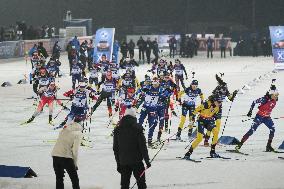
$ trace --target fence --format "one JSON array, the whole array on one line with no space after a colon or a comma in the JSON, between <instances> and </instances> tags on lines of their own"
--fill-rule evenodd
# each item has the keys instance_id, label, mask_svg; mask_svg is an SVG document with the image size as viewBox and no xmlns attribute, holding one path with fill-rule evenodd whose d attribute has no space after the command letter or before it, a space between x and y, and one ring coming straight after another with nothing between
<instances>
[{"instance_id":1,"label":"fence","mask_svg":"<svg viewBox=\"0 0 284 189\"><path fill-rule=\"evenodd\" d=\"M42 41L44 47L46 48L48 54L52 53L52 50L55 43L57 41L63 52L64 50L65 52L68 42L72 39L68 38L52 38L50 39L46 39L30 40L14 41L10 41L0 42L0 59L15 58L20 57L24 57L27 52L35 45L33 44L37 44ZM93 36L86 36L82 37L78 37L79 42L81 43L86 40L89 40L93 38Z\"/></svg>"}]
</instances>

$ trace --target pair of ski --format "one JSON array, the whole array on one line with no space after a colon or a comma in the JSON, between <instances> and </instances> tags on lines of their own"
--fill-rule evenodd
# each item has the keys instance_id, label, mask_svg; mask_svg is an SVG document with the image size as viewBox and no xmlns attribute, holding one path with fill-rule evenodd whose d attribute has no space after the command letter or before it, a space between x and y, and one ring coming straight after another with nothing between
<instances>
[{"instance_id":1,"label":"pair of ski","mask_svg":"<svg viewBox=\"0 0 284 189\"><path fill-rule=\"evenodd\" d=\"M29 122L25 121L25 122L20 123L20 126L27 126L31 123L33 122ZM56 125L53 123L49 123L47 124L54 127Z\"/></svg>"},{"instance_id":2,"label":"pair of ski","mask_svg":"<svg viewBox=\"0 0 284 189\"><path fill-rule=\"evenodd\" d=\"M249 154L241 152L237 150L225 150L228 152L235 153L243 155L248 156ZM278 153L284 153L284 151L279 151L275 150L273 151L263 151L265 152Z\"/></svg>"},{"instance_id":3,"label":"pair of ski","mask_svg":"<svg viewBox=\"0 0 284 189\"><path fill-rule=\"evenodd\" d=\"M175 158L177 158L177 159L189 161L196 163L200 163L203 161L190 158L187 158L179 156ZM203 159L220 159L229 160L232 158L226 157L225 157L218 155L218 157L212 157L200 158Z\"/></svg>"}]
</instances>

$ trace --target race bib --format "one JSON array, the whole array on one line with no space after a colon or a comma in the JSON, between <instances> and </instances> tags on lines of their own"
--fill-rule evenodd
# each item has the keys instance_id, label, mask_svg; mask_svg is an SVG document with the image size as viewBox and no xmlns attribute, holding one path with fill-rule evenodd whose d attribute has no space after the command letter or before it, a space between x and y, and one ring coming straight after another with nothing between
<instances>
[{"instance_id":1,"label":"race bib","mask_svg":"<svg viewBox=\"0 0 284 189\"><path fill-rule=\"evenodd\" d=\"M152 106L157 105L159 97L160 96L152 96L148 95L145 97L145 101L147 105Z\"/></svg>"}]
</instances>

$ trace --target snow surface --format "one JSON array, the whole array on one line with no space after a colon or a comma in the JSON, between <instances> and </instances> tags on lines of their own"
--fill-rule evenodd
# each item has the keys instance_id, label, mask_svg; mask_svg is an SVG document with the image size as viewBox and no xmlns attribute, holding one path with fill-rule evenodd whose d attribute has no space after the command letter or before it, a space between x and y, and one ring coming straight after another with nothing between
<instances>
[{"instance_id":1,"label":"snow surface","mask_svg":"<svg viewBox=\"0 0 284 189\"><path fill-rule=\"evenodd\" d=\"M224 156L233 158L231 160L209 159L202 159L202 163L197 164L176 159L176 156L182 156L186 152L185 147L188 143L170 141L159 154L146 174L148 188L158 189L163 188L179 189L200 188L217 188L221 189L238 188L255 188L260 189L269 188L274 189L284 188L284 161L277 158L282 154L264 153L269 131L265 126L261 125L257 131L243 146L242 151L251 154L246 156L226 152L226 149L233 149L234 146L217 146L216 151ZM0 82L8 81L12 83L12 87L0 88L0 126L1 130L0 143L0 164L7 165L29 166L38 174L37 178L24 179L0 178L0 189L48 189L55 188L55 177L52 165L51 153L54 143L47 143L42 141L56 139L59 131L54 131L48 124L48 109L44 108L44 113L38 117L28 127L20 126L21 122L29 118L34 112L33 100L25 99L32 96L32 84L16 85L19 80L24 78L24 74L29 74L30 64L26 65L24 60L17 59L13 61L0 60ZM284 91L284 72L272 73L274 66L271 58L230 57L226 59L215 58L210 60L200 55L192 59L181 59L185 65L188 72L194 71L206 98L216 86L215 74L221 72L225 73L224 79L228 84L230 91L241 88L258 77L268 73L267 78L263 78L249 90L245 90L245 94L239 94L233 103L224 134L240 139L250 127L251 121L242 123L241 119L247 118L236 116L247 113L253 100L264 95L270 85L272 77L277 79L277 84L280 94L278 103L272 114L272 117L283 116L284 102L282 95ZM81 189L115 189L120 188L120 176L116 171L116 165L112 149L112 138L108 137L113 129L107 128L108 120L106 101L101 106L92 117L91 131L90 135L94 148L80 147L79 160L79 174ZM284 139L283 119L274 120L276 127L276 131L273 146L277 148ZM71 88L71 80L69 74L57 81L60 87L59 96L62 97L63 92ZM198 159L208 157L210 148L199 146L193 153L192 158ZM138 76L141 80L150 66L145 64L137 69ZM177 131L179 119L173 116L170 136ZM61 57L63 63L62 67L63 73L68 73L67 55ZM228 114L230 102L224 102L223 117ZM67 112L62 112L55 121L57 125L63 120ZM66 175L65 184L66 188L72 188L68 175ZM149 149L151 158L158 150ZM54 111L54 115L61 109L57 104ZM187 131L183 131L182 138L187 139ZM181 114L181 107L176 107L178 114ZM221 124L224 125L226 117L224 117ZM163 134L163 138L167 138L169 134ZM135 182L132 177L131 185Z\"/></svg>"}]
</instances>

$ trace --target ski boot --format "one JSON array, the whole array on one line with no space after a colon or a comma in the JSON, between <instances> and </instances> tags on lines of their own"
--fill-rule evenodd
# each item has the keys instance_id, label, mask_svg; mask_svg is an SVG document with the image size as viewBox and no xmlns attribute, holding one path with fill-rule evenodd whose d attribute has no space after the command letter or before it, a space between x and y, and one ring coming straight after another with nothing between
<instances>
[{"instance_id":1,"label":"ski boot","mask_svg":"<svg viewBox=\"0 0 284 189\"><path fill-rule=\"evenodd\" d=\"M239 142L239 143L235 148L235 149L238 153L241 148L243 144L243 142Z\"/></svg>"},{"instance_id":2,"label":"ski boot","mask_svg":"<svg viewBox=\"0 0 284 189\"><path fill-rule=\"evenodd\" d=\"M53 126L54 126L53 120L52 119L52 115L49 115L49 122L48 123Z\"/></svg>"},{"instance_id":3,"label":"ski boot","mask_svg":"<svg viewBox=\"0 0 284 189\"><path fill-rule=\"evenodd\" d=\"M266 152L274 152L275 151L273 147L272 148L271 143L269 146L269 143L266 147Z\"/></svg>"},{"instance_id":4,"label":"ski boot","mask_svg":"<svg viewBox=\"0 0 284 189\"><path fill-rule=\"evenodd\" d=\"M210 153L210 157L215 158L219 158L221 156L215 152L215 149L211 149Z\"/></svg>"},{"instance_id":5,"label":"ski boot","mask_svg":"<svg viewBox=\"0 0 284 189\"><path fill-rule=\"evenodd\" d=\"M181 140L181 135L180 137L182 129L180 128L178 128L178 131L176 135L176 140Z\"/></svg>"},{"instance_id":6,"label":"ski boot","mask_svg":"<svg viewBox=\"0 0 284 189\"><path fill-rule=\"evenodd\" d=\"M161 139L162 131L159 131L157 137L157 142L160 143L161 141Z\"/></svg>"},{"instance_id":7,"label":"ski boot","mask_svg":"<svg viewBox=\"0 0 284 189\"><path fill-rule=\"evenodd\" d=\"M36 117L32 116L29 120L26 121L26 123L31 123L34 119Z\"/></svg>"},{"instance_id":8,"label":"ski boot","mask_svg":"<svg viewBox=\"0 0 284 189\"><path fill-rule=\"evenodd\" d=\"M149 138L148 141L148 147L153 147L152 138Z\"/></svg>"},{"instance_id":9,"label":"ski boot","mask_svg":"<svg viewBox=\"0 0 284 189\"><path fill-rule=\"evenodd\" d=\"M193 153L193 149L191 146L189 150L184 156L184 159L191 159L192 151Z\"/></svg>"}]
</instances>

